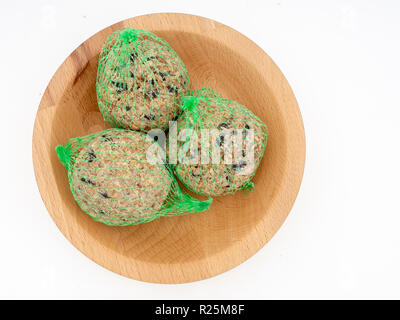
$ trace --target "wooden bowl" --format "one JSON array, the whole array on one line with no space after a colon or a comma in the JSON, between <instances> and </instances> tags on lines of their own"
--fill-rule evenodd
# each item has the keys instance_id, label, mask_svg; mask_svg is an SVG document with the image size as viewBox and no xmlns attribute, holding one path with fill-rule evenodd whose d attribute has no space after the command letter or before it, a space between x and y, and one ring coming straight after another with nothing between
<instances>
[{"instance_id":1,"label":"wooden bowl","mask_svg":"<svg viewBox=\"0 0 400 320\"><path fill-rule=\"evenodd\" d=\"M43 96L36 117L33 138L33 159L36 178L42 198L50 214L61 231L81 252L102 266L119 274L139 280L162 283L178 283L194 281L214 276L236 266L250 257L268 242L286 218L294 202L301 183L305 158L305 138L301 115L294 95L286 79L266 53L250 40L238 32L217 22L201 17L183 14L152 14L122 21L99 32L83 43L65 60L50 82ZM96 100L95 86L98 58L101 47L111 32L127 26L150 30L168 41L180 56L188 68L193 89L207 86L213 88L223 96L233 99L247 106L268 125L270 135L265 155L254 179L255 189L246 196L242 191L234 195L215 198L210 211L178 217L160 218L150 223L127 227L110 227L94 221L80 209L74 200L69 188L66 170L58 160L55 150L56 145L66 143L69 138L84 135L108 128L100 115Z\"/></svg>"}]
</instances>

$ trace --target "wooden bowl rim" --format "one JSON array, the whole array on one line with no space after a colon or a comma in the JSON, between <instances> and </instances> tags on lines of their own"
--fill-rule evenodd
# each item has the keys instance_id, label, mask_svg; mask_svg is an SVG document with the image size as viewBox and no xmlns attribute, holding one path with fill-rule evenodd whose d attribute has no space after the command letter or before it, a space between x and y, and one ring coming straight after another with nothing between
<instances>
[{"instance_id":1,"label":"wooden bowl rim","mask_svg":"<svg viewBox=\"0 0 400 320\"><path fill-rule=\"evenodd\" d=\"M104 267L112 271L127 277L142 281L161 283L180 283L196 281L208 278L229 270L243 262L253 255L267 243L278 230L285 220L291 209L297 196L303 176L305 161L305 137L302 117L295 97L286 79L278 67L266 53L251 40L237 31L223 24L207 18L194 15L178 13L154 13L131 18L121 21L101 30L85 41L69 55L55 73L48 85L40 103L34 125L32 145L32 152L35 176L42 199L47 209L57 226L64 235L75 247L92 260ZM291 115L285 128L288 133L287 161L282 182L270 210L275 216L275 223L271 227L271 221L265 215L251 232L247 233L242 240L231 246L225 251L210 255L201 260L197 260L193 262L179 263L179 271L184 267L194 270L201 270L201 272L191 272L184 274L180 271L178 276L173 273L177 271L173 263L160 268L159 264L143 261L135 261L135 270L124 268L124 264L132 264L131 258L102 245L89 234L85 245L81 243L75 235L76 230L72 228L67 229L58 217L62 213L52 209L52 200L44 193L46 173L38 170L40 148L34 149L38 142L38 128L40 124L38 120L39 111L57 104L63 93L62 87L51 91L51 95L49 89L64 78L62 82L68 84L78 76L65 72L66 63L73 53L87 43L93 41L100 33L118 29L124 26L131 26L138 22L157 25L158 30L170 30L181 31L161 22L163 17L174 19L179 18L187 22L184 32L199 32L193 29L193 25L205 26L211 23L214 28L212 34L206 35L216 41L222 41L226 35L233 35L237 43L234 50L244 58L249 50L256 56L263 59L268 68L264 72L272 72L281 85L280 89L285 95L285 101L278 104L284 104L287 113ZM109 265L105 256L112 257L117 260L117 264ZM260 230L270 230L261 238L258 230ZM237 257L235 253L245 248L246 252ZM140 270L150 269L154 272L147 272L144 276ZM254 64L257 59L247 58L248 62ZM295 144L290 140L295 138ZM222 266L220 261L225 261ZM69 77L66 81L65 76Z\"/></svg>"}]
</instances>

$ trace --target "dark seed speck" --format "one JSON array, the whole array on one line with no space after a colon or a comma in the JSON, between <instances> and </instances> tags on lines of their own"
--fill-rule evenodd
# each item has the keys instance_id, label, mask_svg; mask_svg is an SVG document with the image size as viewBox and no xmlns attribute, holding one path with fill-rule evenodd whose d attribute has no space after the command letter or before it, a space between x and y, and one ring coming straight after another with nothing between
<instances>
[{"instance_id":1,"label":"dark seed speck","mask_svg":"<svg viewBox=\"0 0 400 320\"><path fill-rule=\"evenodd\" d=\"M234 164L232 165L232 169L235 171L239 171L247 166L247 162L245 161L240 161L239 164Z\"/></svg>"},{"instance_id":2,"label":"dark seed speck","mask_svg":"<svg viewBox=\"0 0 400 320\"><path fill-rule=\"evenodd\" d=\"M225 138L223 134L221 134L216 140L216 142L218 146L222 146L224 144L224 140Z\"/></svg>"},{"instance_id":3,"label":"dark seed speck","mask_svg":"<svg viewBox=\"0 0 400 320\"><path fill-rule=\"evenodd\" d=\"M96 185L92 180L84 178L83 176L80 180L83 182L91 185L94 186Z\"/></svg>"},{"instance_id":4,"label":"dark seed speck","mask_svg":"<svg viewBox=\"0 0 400 320\"><path fill-rule=\"evenodd\" d=\"M108 199L112 198L105 192L100 192L99 194L103 197L107 199Z\"/></svg>"},{"instance_id":5,"label":"dark seed speck","mask_svg":"<svg viewBox=\"0 0 400 320\"><path fill-rule=\"evenodd\" d=\"M251 127L247 124L245 124L245 130L243 130L242 135L243 139L245 139L247 137L248 133L247 129L248 131L250 128Z\"/></svg>"},{"instance_id":6,"label":"dark seed speck","mask_svg":"<svg viewBox=\"0 0 400 320\"><path fill-rule=\"evenodd\" d=\"M143 117L146 119L150 121L153 121L155 119L155 115L149 114L147 114Z\"/></svg>"},{"instance_id":7,"label":"dark seed speck","mask_svg":"<svg viewBox=\"0 0 400 320\"><path fill-rule=\"evenodd\" d=\"M136 61L135 60L138 56L138 54L136 53L132 53L130 56L130 61L132 62Z\"/></svg>"},{"instance_id":8,"label":"dark seed speck","mask_svg":"<svg viewBox=\"0 0 400 320\"><path fill-rule=\"evenodd\" d=\"M167 76L170 75L166 72L159 72L159 74L161 77L163 81L165 81Z\"/></svg>"},{"instance_id":9,"label":"dark seed speck","mask_svg":"<svg viewBox=\"0 0 400 320\"><path fill-rule=\"evenodd\" d=\"M109 142L113 141L112 137L106 136L108 135L103 134L102 137L103 137L105 141Z\"/></svg>"},{"instance_id":10,"label":"dark seed speck","mask_svg":"<svg viewBox=\"0 0 400 320\"><path fill-rule=\"evenodd\" d=\"M178 88L175 88L177 87L171 85L167 85L167 88L170 93L172 93L177 94L178 92Z\"/></svg>"},{"instance_id":11,"label":"dark seed speck","mask_svg":"<svg viewBox=\"0 0 400 320\"><path fill-rule=\"evenodd\" d=\"M127 89L127 84L119 82L113 81L110 82L117 88L123 91L126 91Z\"/></svg>"},{"instance_id":12,"label":"dark seed speck","mask_svg":"<svg viewBox=\"0 0 400 320\"><path fill-rule=\"evenodd\" d=\"M229 129L229 125L226 123L223 123L219 124L217 128L220 130L225 129Z\"/></svg>"},{"instance_id":13,"label":"dark seed speck","mask_svg":"<svg viewBox=\"0 0 400 320\"><path fill-rule=\"evenodd\" d=\"M202 175L200 174L196 174L192 172L191 171L191 175L194 177L199 177Z\"/></svg>"},{"instance_id":14,"label":"dark seed speck","mask_svg":"<svg viewBox=\"0 0 400 320\"><path fill-rule=\"evenodd\" d=\"M153 99L157 98L158 94L159 94L158 90L151 90L147 91L144 95L145 99L149 99L153 98Z\"/></svg>"},{"instance_id":15,"label":"dark seed speck","mask_svg":"<svg viewBox=\"0 0 400 320\"><path fill-rule=\"evenodd\" d=\"M93 151L89 151L88 154L88 162L92 162L93 160L97 158L94 152Z\"/></svg>"}]
</instances>

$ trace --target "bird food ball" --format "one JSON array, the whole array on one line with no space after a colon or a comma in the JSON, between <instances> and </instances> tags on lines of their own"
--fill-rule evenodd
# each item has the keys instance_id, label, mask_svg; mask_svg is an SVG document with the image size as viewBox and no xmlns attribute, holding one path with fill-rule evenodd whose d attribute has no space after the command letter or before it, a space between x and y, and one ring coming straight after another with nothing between
<instances>
[{"instance_id":1,"label":"bird food ball","mask_svg":"<svg viewBox=\"0 0 400 320\"><path fill-rule=\"evenodd\" d=\"M100 54L96 85L97 97L99 108L106 122L114 127L146 131L156 128L164 130L168 127L169 121L173 119L178 115L180 98L189 93L190 85L187 69L178 55L165 40L148 31L137 29L127 28L112 33L104 45Z\"/></svg>"},{"instance_id":2,"label":"bird food ball","mask_svg":"<svg viewBox=\"0 0 400 320\"><path fill-rule=\"evenodd\" d=\"M169 140L169 150L176 153L176 164L174 164L174 170L178 178L190 189L199 194L210 196L217 196L229 194L241 189L252 189L253 185L251 181L262 159L267 142L267 126L246 107L232 100L222 98L210 89L200 89L191 96L185 97L182 105L183 113L177 120L177 142L174 148Z\"/></svg>"},{"instance_id":3,"label":"bird food ball","mask_svg":"<svg viewBox=\"0 0 400 320\"><path fill-rule=\"evenodd\" d=\"M213 199L200 201L182 192L168 165L162 157L157 158L162 152L162 148L151 138L142 132L120 129L109 129L104 131L85 136L70 139L65 146L59 146L55 149L61 161L67 169L70 187L73 195L81 209L95 220L111 226L122 226L148 222L162 216L171 216L207 210ZM153 157L149 157L149 150L152 150Z\"/></svg>"}]
</instances>

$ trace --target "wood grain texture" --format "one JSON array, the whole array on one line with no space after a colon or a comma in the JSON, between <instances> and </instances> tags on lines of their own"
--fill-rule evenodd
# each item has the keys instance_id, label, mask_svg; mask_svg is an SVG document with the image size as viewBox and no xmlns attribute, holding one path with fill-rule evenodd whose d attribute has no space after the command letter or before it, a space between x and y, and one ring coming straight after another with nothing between
<instances>
[{"instance_id":1,"label":"wood grain texture","mask_svg":"<svg viewBox=\"0 0 400 320\"><path fill-rule=\"evenodd\" d=\"M205 18L183 14L153 14L125 20L101 31L80 45L65 61L57 71L45 91L37 113L33 137L33 159L37 183L44 202L51 216L63 234L84 254L107 269L138 280L161 283L178 283L194 281L207 278L233 268L250 257L268 242L285 220L294 202L300 186L305 162L305 139L302 119L293 93L287 81L278 68L263 50L247 38L229 27ZM107 128L99 112L96 101L95 84L98 56L102 45L110 33L125 26L147 29L166 39L178 53L188 68L193 89L210 86L223 96L236 100L247 106L268 125L270 136L265 155L254 179L255 189L246 196L241 192L228 196L216 198L209 211L185 216L159 219L147 224L127 227L109 227L96 222L80 210L69 189L66 170L58 160L55 150L56 145L66 143L69 138L84 135Z\"/></svg>"}]
</instances>

